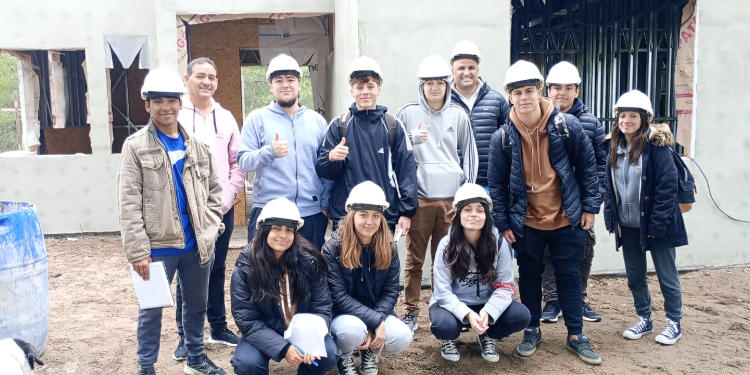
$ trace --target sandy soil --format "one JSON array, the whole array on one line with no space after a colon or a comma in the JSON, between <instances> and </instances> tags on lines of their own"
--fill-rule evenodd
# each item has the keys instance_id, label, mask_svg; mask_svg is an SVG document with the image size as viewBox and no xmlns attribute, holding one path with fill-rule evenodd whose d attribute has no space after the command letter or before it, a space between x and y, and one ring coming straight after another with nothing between
<instances>
[{"instance_id":1,"label":"sandy soil","mask_svg":"<svg viewBox=\"0 0 750 375\"><path fill-rule=\"evenodd\" d=\"M381 363L381 374L452 374L583 373L608 374L653 373L675 374L690 373L731 374L750 373L750 268L732 268L681 273L684 304L683 337L676 346L666 347L654 342L654 334L635 341L625 340L620 334L634 319L632 300L623 277L592 277L589 288L590 302L605 318L599 323L587 323L584 329L604 361L600 367L588 367L564 348L564 327L562 323L543 325L544 340L534 357L521 358L513 353L521 335L517 333L497 344L502 359L494 365L481 360L474 334L467 333L461 336L461 360L454 364L443 360L439 354L439 343L429 332L429 321L425 305L419 318L419 327L413 345L405 352L384 358ZM137 304L118 235L81 236L74 241L63 238L47 239L50 282L50 323L48 345L43 357L45 364L36 374L137 374L136 347ZM174 308L165 308L160 353L156 369L159 374L182 374L182 364L170 358L178 339L174 323ZM657 331L664 327L662 301L655 275L649 275ZM217 364L229 370L233 348L210 345L205 350ZM285 374L296 373L288 365L272 364L272 373ZM231 272L239 250L232 249L226 264ZM429 300L429 293L424 291L423 301ZM230 328L236 329L230 317Z\"/></svg>"}]
</instances>

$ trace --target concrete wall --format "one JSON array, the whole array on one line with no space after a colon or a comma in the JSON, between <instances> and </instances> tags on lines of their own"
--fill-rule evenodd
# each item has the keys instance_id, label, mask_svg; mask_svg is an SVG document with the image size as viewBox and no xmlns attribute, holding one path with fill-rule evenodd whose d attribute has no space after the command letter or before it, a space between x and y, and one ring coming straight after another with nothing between
<instances>
[{"instance_id":1,"label":"concrete wall","mask_svg":"<svg viewBox=\"0 0 750 375\"><path fill-rule=\"evenodd\" d=\"M266 13L289 12L334 13L334 50L332 79L334 111L341 112L352 102L345 76L351 62L359 53L377 58L384 70L385 80L381 101L393 111L405 102L416 99L416 65L429 53L448 55L454 43L465 38L473 39L482 50L485 59L480 66L482 77L498 89L509 61L510 2L478 1L468 8L453 4L423 0L409 2L392 0L244 1L240 0L208 2L196 0L133 0L116 4L79 0L60 2L50 0L33 2L14 1L4 7L5 21L0 24L0 48L41 49L82 48L86 50L91 104L91 139L93 156L43 156L12 158L0 156L0 199L30 201L38 205L43 227L46 233L118 231L114 186L119 156L110 153L103 43L104 33L148 36L152 66L170 65L176 68L175 19L177 14L208 13ZM750 118L749 95L744 88L750 86L750 72L740 69L750 58L750 49L744 39L750 32L750 12L741 0L728 0L722 3L698 1L698 36L696 41L695 138L694 155L709 178L717 203L729 213L750 220L750 199L745 192L750 189L750 164L741 162L750 158L750 131L741 119ZM696 167L688 162L696 176L699 192L697 205L685 217L691 244L678 250L678 263L681 268L691 268L750 263L750 226L727 219L710 201L706 184ZM597 227L598 240L594 268L598 272L622 272L622 256L614 251L614 243L598 216ZM31 31L48 30L46 34Z\"/></svg>"},{"instance_id":2,"label":"concrete wall","mask_svg":"<svg viewBox=\"0 0 750 375\"><path fill-rule=\"evenodd\" d=\"M510 40L511 14L509 1L484 0L472 1L470 7L451 2L422 0L414 1L390 0L359 0L358 42L360 54L372 57L380 63L384 76L384 83L380 103L387 106L393 115L403 103L416 100L418 95L416 74L419 63L429 54L436 53L448 59L454 43L469 38L479 46L483 58L480 64L480 74L494 89L500 89L506 69L510 62ZM353 101L349 95L347 106Z\"/></svg>"}]
</instances>

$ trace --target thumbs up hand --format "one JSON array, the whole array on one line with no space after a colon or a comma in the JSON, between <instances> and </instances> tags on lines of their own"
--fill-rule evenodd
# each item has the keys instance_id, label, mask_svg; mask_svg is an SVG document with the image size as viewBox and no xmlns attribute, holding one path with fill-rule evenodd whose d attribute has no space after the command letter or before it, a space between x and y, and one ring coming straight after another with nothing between
<instances>
[{"instance_id":1,"label":"thumbs up hand","mask_svg":"<svg viewBox=\"0 0 750 375\"><path fill-rule=\"evenodd\" d=\"M277 130L275 134L274 140L272 144L272 147L277 158L282 158L288 155L289 149L288 141L284 141L280 140L280 136Z\"/></svg>"},{"instance_id":2,"label":"thumbs up hand","mask_svg":"<svg viewBox=\"0 0 750 375\"><path fill-rule=\"evenodd\" d=\"M339 161L344 160L348 156L349 150L348 146L345 145L345 137L342 137L341 140L334 148L330 150L329 155L329 161Z\"/></svg>"},{"instance_id":3,"label":"thumbs up hand","mask_svg":"<svg viewBox=\"0 0 750 375\"><path fill-rule=\"evenodd\" d=\"M427 141L428 136L428 132L427 130L422 128L422 122L420 121L419 120L417 128L412 131L411 133L412 143L417 144L423 143Z\"/></svg>"}]
</instances>

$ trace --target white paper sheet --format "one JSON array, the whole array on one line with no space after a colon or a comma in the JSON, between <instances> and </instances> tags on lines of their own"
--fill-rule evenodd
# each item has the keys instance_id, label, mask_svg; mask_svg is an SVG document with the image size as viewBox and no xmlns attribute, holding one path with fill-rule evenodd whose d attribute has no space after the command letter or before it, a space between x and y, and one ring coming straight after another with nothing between
<instances>
[{"instance_id":1,"label":"white paper sheet","mask_svg":"<svg viewBox=\"0 0 750 375\"><path fill-rule=\"evenodd\" d=\"M302 313L294 315L287 329L284 333L284 339L295 345L303 351L322 358L327 356L324 339L325 335L329 332L323 317L313 314Z\"/></svg>"},{"instance_id":2,"label":"white paper sheet","mask_svg":"<svg viewBox=\"0 0 750 375\"><path fill-rule=\"evenodd\" d=\"M173 306L174 304L172 297L163 262L151 262L149 269L149 280L145 281L131 266L131 276L139 303L141 309L147 309L151 308Z\"/></svg>"}]
</instances>

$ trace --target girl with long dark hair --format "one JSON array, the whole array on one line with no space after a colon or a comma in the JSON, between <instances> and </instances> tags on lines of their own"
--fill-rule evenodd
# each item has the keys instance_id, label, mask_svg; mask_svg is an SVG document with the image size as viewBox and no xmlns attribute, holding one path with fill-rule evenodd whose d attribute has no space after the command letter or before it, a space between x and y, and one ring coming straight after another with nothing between
<instances>
[{"instance_id":1,"label":"girl with long dark hair","mask_svg":"<svg viewBox=\"0 0 750 375\"><path fill-rule=\"evenodd\" d=\"M526 307L513 299L516 292L510 249L494 227L490 214L492 203L484 188L477 184L467 183L458 188L453 203L455 214L448 234L440 241L433 263L434 287L429 309L432 333L442 341L441 355L445 360L458 361L460 356L455 343L463 328L470 328L479 335L477 339L480 345L482 358L490 362L496 362L500 359L495 347L495 341L522 330L529 324L530 314Z\"/></svg>"},{"instance_id":2,"label":"girl with long dark hair","mask_svg":"<svg viewBox=\"0 0 750 375\"><path fill-rule=\"evenodd\" d=\"M328 267L328 282L333 302L333 318L331 329L338 347L342 353L338 365L340 375L357 375L353 355L355 349L359 350L361 359L360 370L362 374L374 375L378 373L377 354L387 355L402 351L410 345L413 337L411 329L395 316L394 307L398 298L400 265L396 246L392 239L384 214L389 205L382 188L370 181L365 181L355 186L351 191L345 204L347 213L338 229L323 246L323 251Z\"/></svg>"},{"instance_id":3,"label":"girl with long dark hair","mask_svg":"<svg viewBox=\"0 0 750 375\"><path fill-rule=\"evenodd\" d=\"M676 199L678 186L676 167L672 158L672 135L667 124L662 124L651 128L648 123L654 112L648 97L637 89L621 95L615 106L617 122L605 144L608 154L606 176L603 182L606 191L604 213L607 230L615 235L617 248L622 248L629 288L633 296L635 308L640 320L622 333L626 339L637 339L654 331L651 319L651 301L646 278L647 264L646 253L650 251L664 299L664 308L667 318L667 327L654 339L659 343L671 345L677 342L681 336L682 299L681 288L675 261L675 247L687 245L687 235L679 205Z\"/></svg>"},{"instance_id":4,"label":"girl with long dark hair","mask_svg":"<svg viewBox=\"0 0 750 375\"><path fill-rule=\"evenodd\" d=\"M299 211L295 205L285 198L278 198L266 203L257 220L257 233L254 239L239 256L231 282L231 306L234 319L243 336L231 361L236 374L268 374L268 359L284 360L298 367L298 374L323 374L335 365L338 358L336 346L330 335L326 334L324 338L326 358L307 353L284 338L284 333L296 314L313 314L319 326L312 324L303 328L305 335L313 335L320 331L327 332L331 319L331 301L325 274L326 266L321 254L297 232L303 224Z\"/></svg>"}]
</instances>

